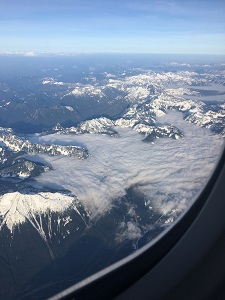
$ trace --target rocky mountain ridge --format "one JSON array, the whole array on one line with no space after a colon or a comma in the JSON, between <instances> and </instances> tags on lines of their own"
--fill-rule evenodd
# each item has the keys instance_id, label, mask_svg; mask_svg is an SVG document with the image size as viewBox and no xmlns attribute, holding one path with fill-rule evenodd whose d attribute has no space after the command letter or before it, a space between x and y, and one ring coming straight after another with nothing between
<instances>
[{"instance_id":1,"label":"rocky mountain ridge","mask_svg":"<svg viewBox=\"0 0 225 300\"><path fill-rule=\"evenodd\" d=\"M46 154L52 156L62 155L65 156L71 156L79 158L84 159L88 157L88 153L87 149L85 149L79 146L66 146L58 145L50 144L52 145L44 144L40 144L32 143L27 139L23 137L20 137L10 132L4 131L0 131L0 142L6 147L10 150L15 151L24 151L25 153L40 154Z\"/></svg>"}]
</instances>

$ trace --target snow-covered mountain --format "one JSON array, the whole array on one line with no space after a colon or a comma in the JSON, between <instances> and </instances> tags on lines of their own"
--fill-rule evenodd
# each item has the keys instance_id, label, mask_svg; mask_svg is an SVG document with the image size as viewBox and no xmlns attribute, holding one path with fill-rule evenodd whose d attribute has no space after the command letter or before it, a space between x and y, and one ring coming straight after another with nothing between
<instances>
[{"instance_id":1,"label":"snow-covered mountain","mask_svg":"<svg viewBox=\"0 0 225 300\"><path fill-rule=\"evenodd\" d=\"M80 122L104 116L114 120L124 115L125 110L131 109L135 105L140 105L149 102L150 106L156 105L156 102L167 101L161 106L179 108L184 109L188 105L192 105L191 101L195 101L194 105L197 107L199 102L204 102L204 114L211 109L212 103L206 103L208 95L211 95L212 100L221 99L215 106L225 102L223 85L225 81L225 75L221 65L204 66L196 65L190 66L187 64L179 65L175 64L166 64L165 67L170 69L167 71L142 68L135 68L127 70L123 70L114 74L103 72L100 79L94 78L90 71L89 76L84 76L80 81L72 80L68 81L62 80L60 75L56 77L20 77L16 79L16 86L14 82L0 82L0 126L11 127L27 132L39 132L51 128L59 123L65 127L77 126ZM175 103L184 100L189 100L189 104L186 102L185 107ZM214 130L214 125L205 121L203 126L210 126ZM215 119L210 117L210 122L215 123ZM20 85L20 90L14 87ZM204 87L207 89L200 89ZM159 100L153 103L157 99Z\"/></svg>"},{"instance_id":2,"label":"snow-covered mountain","mask_svg":"<svg viewBox=\"0 0 225 300\"><path fill-rule=\"evenodd\" d=\"M115 124L113 121L105 117L100 117L102 118L96 118L94 119L81 122L77 127L73 126L69 128L64 128L59 124L53 127L53 132L64 134L79 134L90 133L105 134L116 137L118 136L118 134L114 128Z\"/></svg>"},{"instance_id":3,"label":"snow-covered mountain","mask_svg":"<svg viewBox=\"0 0 225 300\"><path fill-rule=\"evenodd\" d=\"M44 241L48 241L46 240L46 233L50 239L53 233L51 228L52 224L51 215L53 213L59 213L59 216L57 220L58 224L58 231L62 225L64 226L72 221L68 213L68 217L64 217L60 218L60 212L61 214L68 210L73 210L82 218L87 218L79 210L80 204L75 198L70 195L63 194L58 192L54 193L46 192L33 193L35 192L28 189L22 192L24 193L16 192L10 193L0 196L0 215L2 219L0 229L5 225L13 234L13 228L28 221L32 225ZM47 215L49 219L47 232L44 232L42 221L42 215Z\"/></svg>"},{"instance_id":4,"label":"snow-covered mountain","mask_svg":"<svg viewBox=\"0 0 225 300\"><path fill-rule=\"evenodd\" d=\"M122 100L126 102L126 107L123 106L123 112L119 114L119 118L114 116L108 119L108 124L104 124L103 119L99 118L82 122L76 127L67 128L67 132L82 133L86 132L101 133L104 129L106 134L115 134L112 132L108 131L112 126L119 125L133 127L141 122L143 128L144 124L149 125L153 125L156 121L157 117L164 114L168 109L175 109L181 111L185 119L188 121L204 127L209 128L214 132L223 134L223 130L225 123L224 115L225 113L224 108L225 98L221 95L225 95L225 88L219 93L224 100L213 103L207 101L207 89L209 94L217 95L218 92L214 90L225 81L224 72L220 71L203 74L188 71L170 72L156 72L149 70L134 76L127 76L120 78L111 78L106 75L106 82L102 83L95 83L91 85L63 83L63 85L74 89L63 97L63 99L69 95L76 97L90 97L97 97L99 102L103 102L107 99L109 90L113 89L114 96L113 105L117 99L117 105ZM202 100L200 86L207 87L204 91L206 101ZM56 84L53 78L44 81L45 84ZM103 122L100 126L95 122ZM109 124L112 120L115 124Z\"/></svg>"},{"instance_id":5,"label":"snow-covered mountain","mask_svg":"<svg viewBox=\"0 0 225 300\"><path fill-rule=\"evenodd\" d=\"M0 176L5 178L8 177L23 179L32 178L39 175L43 172L49 171L50 167L27 160L24 158L19 158L15 159L12 165L6 167L0 168Z\"/></svg>"},{"instance_id":6,"label":"snow-covered mountain","mask_svg":"<svg viewBox=\"0 0 225 300\"><path fill-rule=\"evenodd\" d=\"M129 128L143 135L143 142L153 142L157 138L167 137L174 139L185 138L184 133L175 124L161 123L157 119L166 114L168 110L176 110L182 112L184 119L199 126L209 128L213 131L224 136L225 114L225 101L212 102L202 100L201 95L202 90L213 94L215 84L221 87L225 79L225 73L220 70L199 73L190 69L188 64L188 70L162 71L139 69L135 75L130 75L125 71L118 76L104 71L102 80L87 79L89 83L79 82L65 82L52 77L39 78L35 84L32 78L25 81L38 91L21 96L21 91L16 92L16 101L10 99L11 101L2 100L1 108L6 115L17 106L23 109L25 114L29 112L29 118L38 121L40 116L48 112L54 124L53 128L42 129L42 133L36 134L38 138L48 133L57 133L62 135L101 134L119 138L119 128ZM34 162L22 157L25 154L46 154L52 156L68 156L78 158L88 158L88 149L78 145L70 145L37 143L28 136L18 134L13 130L6 127L0 129L0 156L2 164L0 175L3 178L29 179L47 171L51 172L51 168L43 164ZM66 127L58 118L58 112L67 118L68 112L76 125ZM4 83L0 87L5 98L7 99L7 95L12 98L12 92L9 84ZM37 97L44 97L45 103L41 101L36 105ZM102 116L107 111L112 115ZM225 90L221 90L220 95L225 94ZM100 117L89 117L96 114ZM74 114L79 115L78 120ZM172 64L174 68L179 66ZM200 86L206 88L201 90ZM30 112L31 107L35 108ZM28 120L28 116L23 119Z\"/></svg>"},{"instance_id":7,"label":"snow-covered mountain","mask_svg":"<svg viewBox=\"0 0 225 300\"><path fill-rule=\"evenodd\" d=\"M22 138L10 132L3 130L4 131L0 131L0 141L4 146L13 151L23 151L27 153L32 153L47 154L53 156L61 155L66 156L71 156L79 158L87 158L88 156L88 151L85 149L79 146L67 146L57 145L51 144L51 145L31 143L28 139Z\"/></svg>"},{"instance_id":8,"label":"snow-covered mountain","mask_svg":"<svg viewBox=\"0 0 225 300\"><path fill-rule=\"evenodd\" d=\"M155 138L164 137L171 137L177 139L183 137L183 133L175 126L171 125L158 125L152 124L148 122L140 122L136 119L127 119L121 118L113 121L104 117L102 118L98 118L83 122L76 127L64 128L59 125L53 128L54 132L62 134L82 134L87 133L104 134L115 137L119 137L119 135L115 128L120 127L129 127L138 132L144 135L145 137L144 141L151 141L153 142Z\"/></svg>"},{"instance_id":9,"label":"snow-covered mountain","mask_svg":"<svg viewBox=\"0 0 225 300\"><path fill-rule=\"evenodd\" d=\"M202 65L198 64L170 62L160 66L114 66L105 70L102 64L77 72L77 66L70 66L67 73L62 64L57 68L45 68L39 72L37 76L21 76L0 82L0 157L0 233L2 239L0 243L0 257L4 262L0 267L0 277L8 276L7 290L13 286L15 290L28 282L30 287L39 288L38 283L48 272L58 280L61 276L54 271L58 268L62 274L71 269L76 270L75 282L112 262L137 249L155 237L174 221L190 204L207 180L207 174L213 170L225 132L225 73L223 64Z\"/></svg>"}]
</instances>

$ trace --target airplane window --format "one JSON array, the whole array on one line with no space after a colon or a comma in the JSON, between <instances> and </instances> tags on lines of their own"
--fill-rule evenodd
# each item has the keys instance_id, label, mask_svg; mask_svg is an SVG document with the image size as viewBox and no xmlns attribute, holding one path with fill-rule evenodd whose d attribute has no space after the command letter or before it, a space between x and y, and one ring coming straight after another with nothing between
<instances>
[{"instance_id":1,"label":"airplane window","mask_svg":"<svg viewBox=\"0 0 225 300\"><path fill-rule=\"evenodd\" d=\"M0 299L45 299L115 263L156 240L183 216L193 204L207 183L219 160L224 146L225 126L225 93L224 18L222 13L225 7L222 1L189 2L171 1L88 1L42 1L29 3L23 0L18 4L3 0L0 16L0 33L2 37L0 48L0 259Z\"/></svg>"}]
</instances>

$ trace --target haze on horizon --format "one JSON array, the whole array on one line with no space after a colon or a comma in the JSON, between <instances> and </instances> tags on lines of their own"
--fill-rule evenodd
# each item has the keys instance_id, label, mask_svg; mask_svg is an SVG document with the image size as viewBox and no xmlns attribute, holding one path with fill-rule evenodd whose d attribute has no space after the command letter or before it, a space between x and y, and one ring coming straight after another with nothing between
<instances>
[{"instance_id":1,"label":"haze on horizon","mask_svg":"<svg viewBox=\"0 0 225 300\"><path fill-rule=\"evenodd\" d=\"M225 4L224 0L204 0L196 1L192 0L186 1L175 0L171 1L161 0L126 0L122 1L116 0L105 1L101 0L44 0L34 1L22 0L18 2L11 0L0 0L0 36L1 40L0 53L9 52L15 53L25 52L31 55L35 52L46 52L57 53L64 52L87 53L164 53L191 54L225 54L225 20L224 16Z\"/></svg>"}]
</instances>

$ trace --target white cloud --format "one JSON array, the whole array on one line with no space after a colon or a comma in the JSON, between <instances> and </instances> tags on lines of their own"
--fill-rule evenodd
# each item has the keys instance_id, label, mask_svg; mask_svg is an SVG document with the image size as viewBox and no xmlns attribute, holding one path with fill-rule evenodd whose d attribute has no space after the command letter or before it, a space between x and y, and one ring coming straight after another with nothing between
<instances>
[{"instance_id":1,"label":"white cloud","mask_svg":"<svg viewBox=\"0 0 225 300\"><path fill-rule=\"evenodd\" d=\"M23 53L24 56L35 56L37 55L33 52L30 51L28 52Z\"/></svg>"},{"instance_id":2,"label":"white cloud","mask_svg":"<svg viewBox=\"0 0 225 300\"><path fill-rule=\"evenodd\" d=\"M119 226L119 232L116 237L116 241L120 243L121 242L128 239L134 239L132 240L138 239L142 236L142 232L141 230L136 223L130 222L124 223L126 222L121 222L121 224Z\"/></svg>"},{"instance_id":3,"label":"white cloud","mask_svg":"<svg viewBox=\"0 0 225 300\"><path fill-rule=\"evenodd\" d=\"M74 145L78 143L83 145L89 149L90 157L84 160L67 157L53 157L41 156L52 166L54 170L43 174L37 177L37 183L43 185L51 187L57 185L69 190L76 195L83 205L95 216L101 214L111 208L114 199L125 195L126 189L135 184L139 184L138 189L144 193L152 207L161 213L166 213L174 209L184 210L193 201L208 179L217 161L222 148L223 140L221 136L213 135L210 131L184 121L181 114L176 112L172 112L160 118L160 121L169 121L184 132L184 139L175 140L167 138L155 140L154 144L142 142L143 136L129 128L117 129L121 137L118 138L95 134L71 135L51 135L32 138L42 142L46 141L54 143Z\"/></svg>"}]
</instances>

